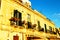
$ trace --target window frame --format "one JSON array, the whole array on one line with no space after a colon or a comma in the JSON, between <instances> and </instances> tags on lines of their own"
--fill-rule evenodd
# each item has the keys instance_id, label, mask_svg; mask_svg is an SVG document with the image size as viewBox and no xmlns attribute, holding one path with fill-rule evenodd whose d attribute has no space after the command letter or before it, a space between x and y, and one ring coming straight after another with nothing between
<instances>
[{"instance_id":1,"label":"window frame","mask_svg":"<svg viewBox=\"0 0 60 40\"><path fill-rule=\"evenodd\" d=\"M31 22L31 15L29 14L27 14L27 21L30 22Z\"/></svg>"}]
</instances>

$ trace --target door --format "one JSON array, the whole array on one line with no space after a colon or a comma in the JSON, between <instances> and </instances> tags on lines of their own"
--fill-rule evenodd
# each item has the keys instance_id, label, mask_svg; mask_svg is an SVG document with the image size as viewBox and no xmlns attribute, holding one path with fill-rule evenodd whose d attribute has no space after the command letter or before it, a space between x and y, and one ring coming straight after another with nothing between
<instances>
[{"instance_id":1,"label":"door","mask_svg":"<svg viewBox=\"0 0 60 40\"><path fill-rule=\"evenodd\" d=\"M19 36L13 36L13 40L19 40Z\"/></svg>"}]
</instances>

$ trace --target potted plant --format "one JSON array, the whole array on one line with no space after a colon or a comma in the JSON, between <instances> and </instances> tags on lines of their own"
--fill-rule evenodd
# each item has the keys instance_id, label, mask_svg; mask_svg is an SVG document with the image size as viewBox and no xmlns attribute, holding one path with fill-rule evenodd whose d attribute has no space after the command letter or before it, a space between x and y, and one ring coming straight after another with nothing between
<instances>
[{"instance_id":1,"label":"potted plant","mask_svg":"<svg viewBox=\"0 0 60 40\"><path fill-rule=\"evenodd\" d=\"M19 18L13 17L12 17L8 20L13 21L19 21Z\"/></svg>"}]
</instances>

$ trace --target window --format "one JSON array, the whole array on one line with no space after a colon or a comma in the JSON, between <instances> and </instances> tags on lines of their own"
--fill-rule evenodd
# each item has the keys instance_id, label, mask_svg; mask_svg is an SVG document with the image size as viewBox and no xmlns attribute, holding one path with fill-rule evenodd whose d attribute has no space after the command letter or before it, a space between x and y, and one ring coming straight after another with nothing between
<instances>
[{"instance_id":1,"label":"window","mask_svg":"<svg viewBox=\"0 0 60 40\"><path fill-rule=\"evenodd\" d=\"M55 30L56 29L52 28L53 30L53 34L56 34Z\"/></svg>"},{"instance_id":2,"label":"window","mask_svg":"<svg viewBox=\"0 0 60 40\"><path fill-rule=\"evenodd\" d=\"M27 21L30 22L31 22L31 15L29 14L27 14Z\"/></svg>"},{"instance_id":3,"label":"window","mask_svg":"<svg viewBox=\"0 0 60 40\"><path fill-rule=\"evenodd\" d=\"M60 34L59 33L59 32L57 28L56 29L56 33Z\"/></svg>"},{"instance_id":4,"label":"window","mask_svg":"<svg viewBox=\"0 0 60 40\"><path fill-rule=\"evenodd\" d=\"M21 26L22 26L22 14L16 10L14 10L14 16L15 18L19 18L19 21L15 21L16 23L16 25Z\"/></svg>"},{"instance_id":5,"label":"window","mask_svg":"<svg viewBox=\"0 0 60 40\"><path fill-rule=\"evenodd\" d=\"M44 28L41 28L40 23L40 21L36 22L38 23L38 31L43 31L44 33Z\"/></svg>"},{"instance_id":6,"label":"window","mask_svg":"<svg viewBox=\"0 0 60 40\"><path fill-rule=\"evenodd\" d=\"M38 20L38 29L39 31L41 27L40 26L40 22Z\"/></svg>"},{"instance_id":7,"label":"window","mask_svg":"<svg viewBox=\"0 0 60 40\"><path fill-rule=\"evenodd\" d=\"M28 28L32 28L32 23L30 22L28 22Z\"/></svg>"},{"instance_id":8,"label":"window","mask_svg":"<svg viewBox=\"0 0 60 40\"><path fill-rule=\"evenodd\" d=\"M52 27L50 26L49 25L50 33L52 33Z\"/></svg>"},{"instance_id":9,"label":"window","mask_svg":"<svg viewBox=\"0 0 60 40\"><path fill-rule=\"evenodd\" d=\"M27 18L28 28L32 28L31 17L31 15L29 14L27 14Z\"/></svg>"},{"instance_id":10,"label":"window","mask_svg":"<svg viewBox=\"0 0 60 40\"><path fill-rule=\"evenodd\" d=\"M38 27L40 27L40 22L38 20Z\"/></svg>"},{"instance_id":11,"label":"window","mask_svg":"<svg viewBox=\"0 0 60 40\"><path fill-rule=\"evenodd\" d=\"M47 33L47 29L46 24L44 24L45 30L46 34Z\"/></svg>"},{"instance_id":12,"label":"window","mask_svg":"<svg viewBox=\"0 0 60 40\"><path fill-rule=\"evenodd\" d=\"M1 6L1 0L0 1L0 8Z\"/></svg>"},{"instance_id":13,"label":"window","mask_svg":"<svg viewBox=\"0 0 60 40\"><path fill-rule=\"evenodd\" d=\"M50 25L49 27L50 31L52 31L52 27Z\"/></svg>"}]
</instances>

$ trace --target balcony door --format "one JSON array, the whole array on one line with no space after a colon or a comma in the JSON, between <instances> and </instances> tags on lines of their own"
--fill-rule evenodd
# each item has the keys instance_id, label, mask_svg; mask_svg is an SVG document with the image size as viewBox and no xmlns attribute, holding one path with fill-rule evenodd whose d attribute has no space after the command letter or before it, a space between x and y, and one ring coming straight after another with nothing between
<instances>
[{"instance_id":1,"label":"balcony door","mask_svg":"<svg viewBox=\"0 0 60 40\"><path fill-rule=\"evenodd\" d=\"M44 25L46 34L47 32L47 25L45 24Z\"/></svg>"},{"instance_id":2,"label":"balcony door","mask_svg":"<svg viewBox=\"0 0 60 40\"><path fill-rule=\"evenodd\" d=\"M40 30L41 29L40 25L40 21L38 21L38 29Z\"/></svg>"},{"instance_id":3,"label":"balcony door","mask_svg":"<svg viewBox=\"0 0 60 40\"><path fill-rule=\"evenodd\" d=\"M22 21L21 23L22 19L22 13L18 12L20 11L14 10L14 17L19 18L19 21L16 21L16 25L21 26L22 26Z\"/></svg>"}]
</instances>

